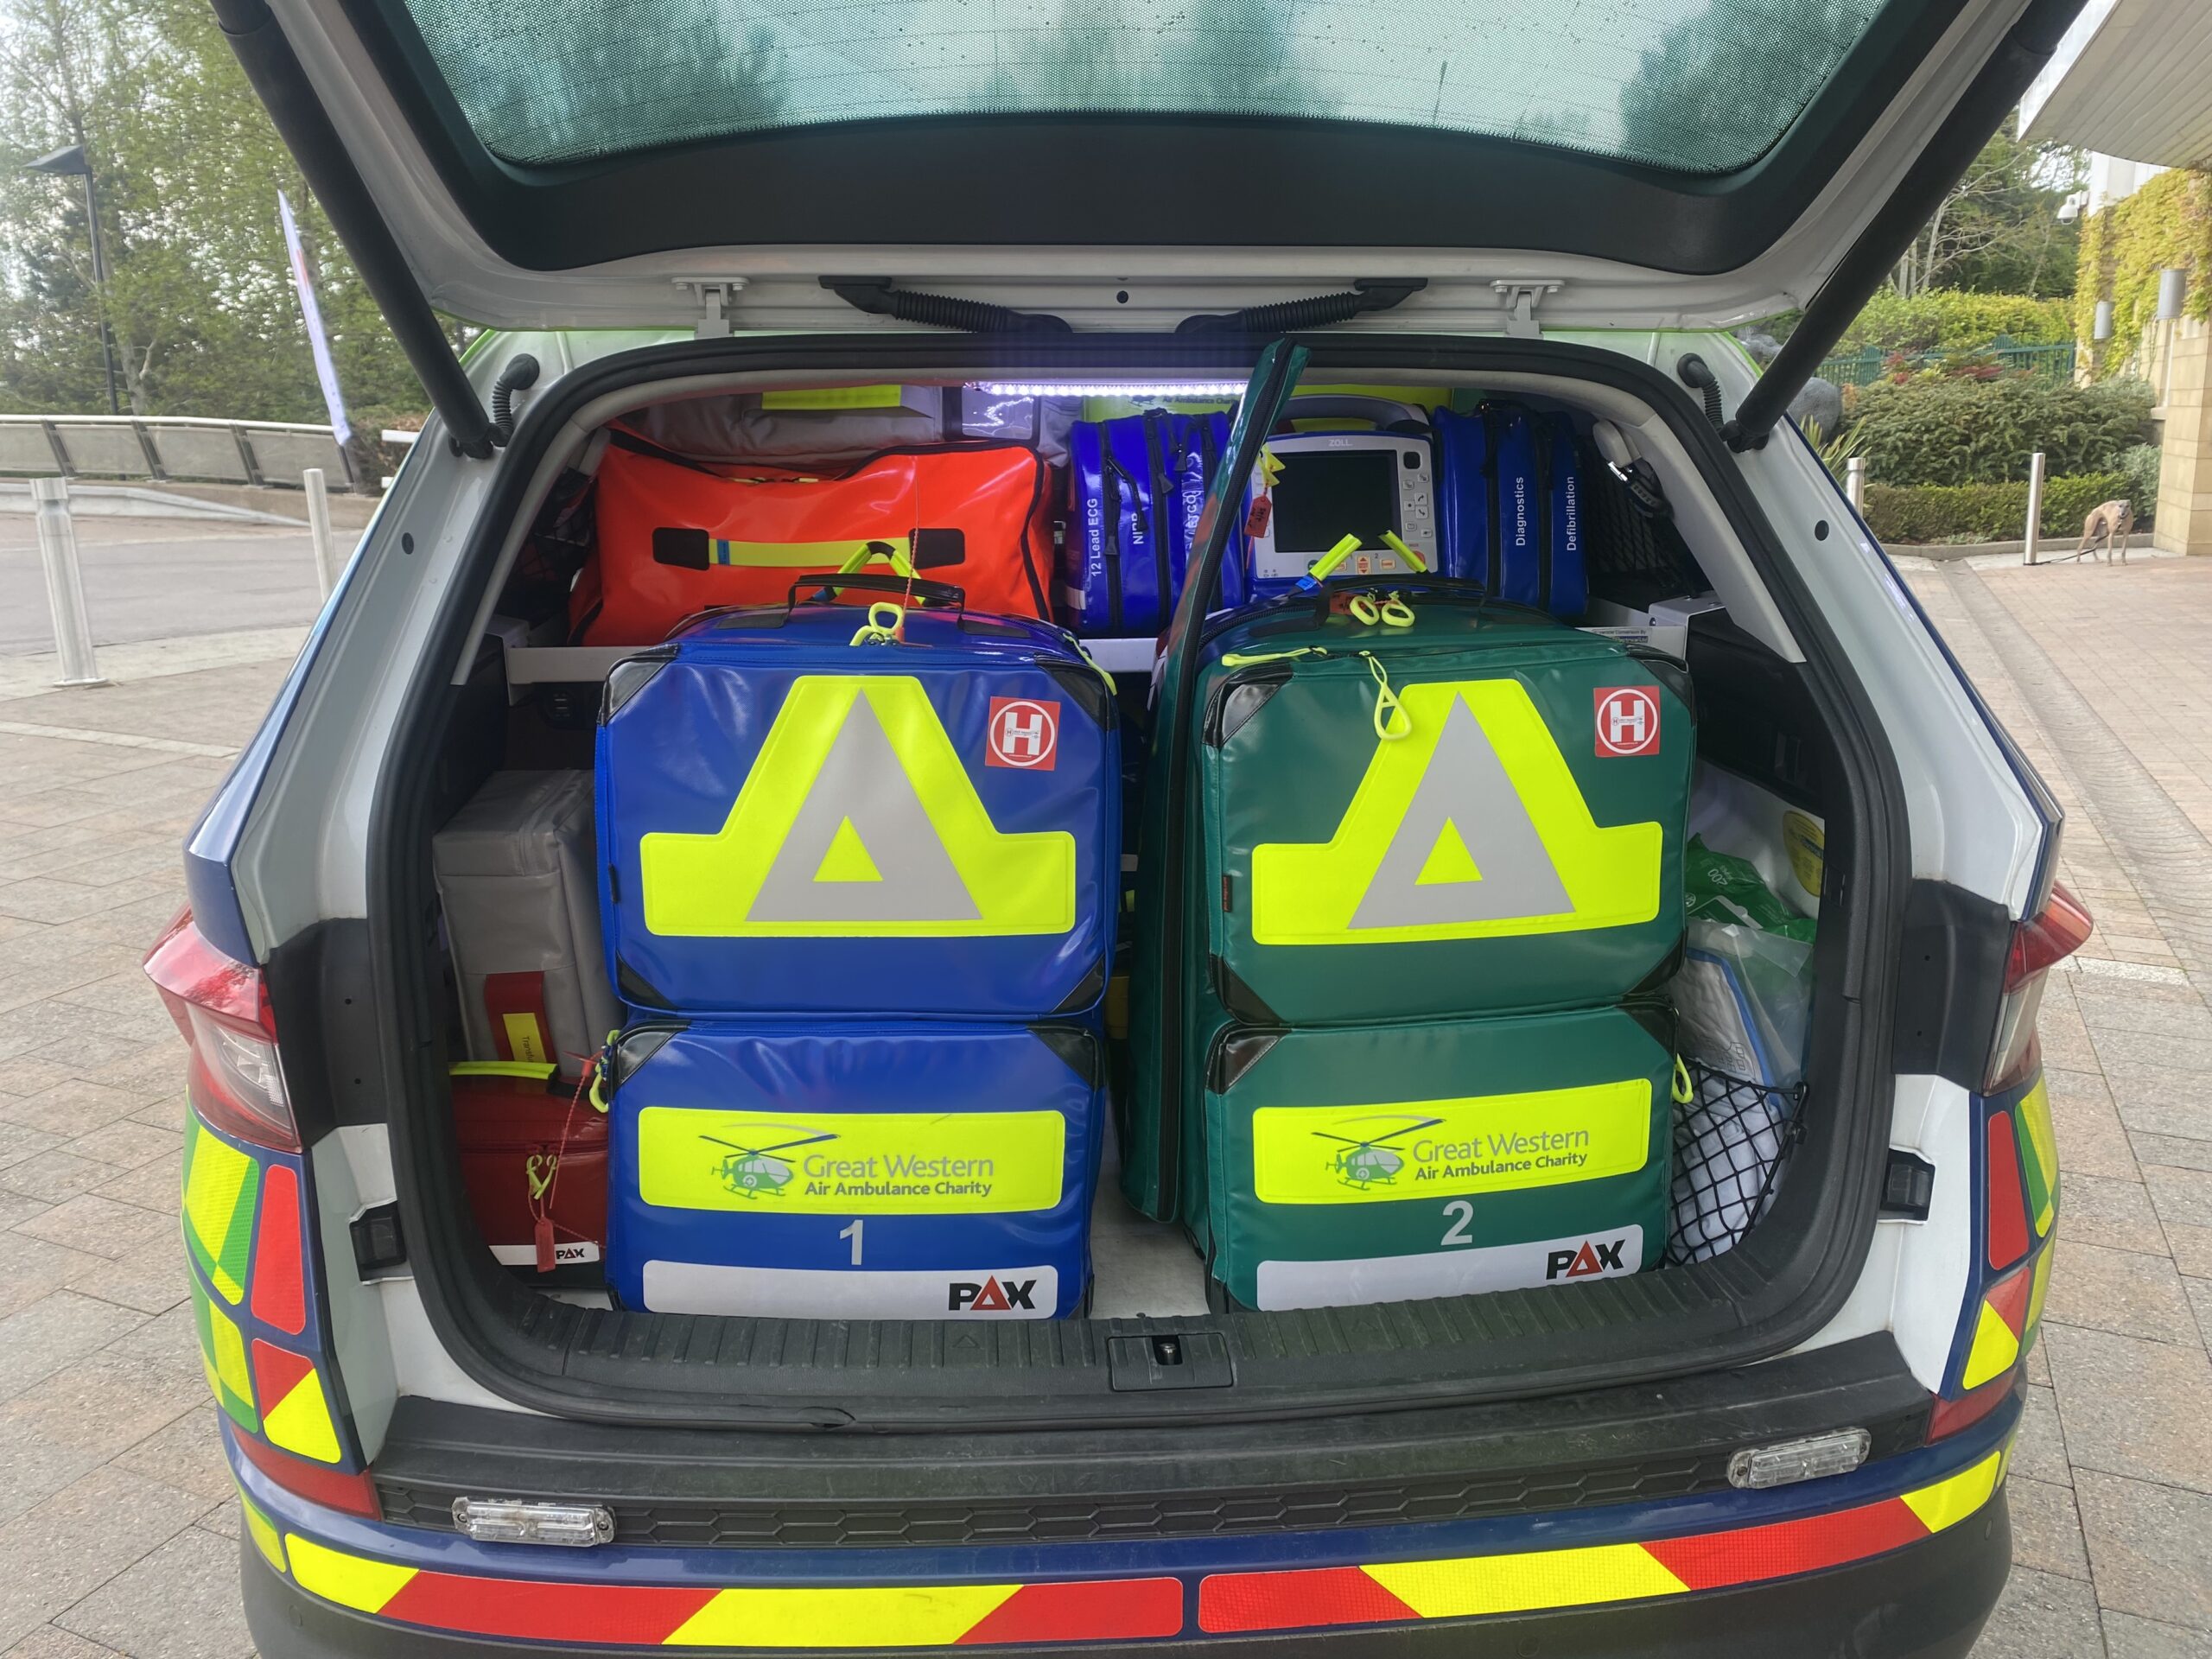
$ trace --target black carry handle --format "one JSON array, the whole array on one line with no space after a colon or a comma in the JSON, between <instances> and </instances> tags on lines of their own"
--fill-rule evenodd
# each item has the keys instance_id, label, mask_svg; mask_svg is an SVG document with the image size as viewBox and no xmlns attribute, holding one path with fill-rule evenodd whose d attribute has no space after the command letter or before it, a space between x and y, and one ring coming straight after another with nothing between
<instances>
[{"instance_id":1,"label":"black carry handle","mask_svg":"<svg viewBox=\"0 0 2212 1659\"><path fill-rule=\"evenodd\" d=\"M799 578L791 585L785 613L799 607L802 593L826 594L856 588L950 608L964 615L966 603L964 588L953 584L882 572L865 571L846 574Z\"/></svg>"}]
</instances>

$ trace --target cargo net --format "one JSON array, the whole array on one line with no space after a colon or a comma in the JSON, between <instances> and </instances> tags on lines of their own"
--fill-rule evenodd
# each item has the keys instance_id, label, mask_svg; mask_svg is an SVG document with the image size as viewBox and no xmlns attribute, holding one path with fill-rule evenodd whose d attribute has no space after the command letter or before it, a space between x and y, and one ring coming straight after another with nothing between
<instances>
[{"instance_id":1,"label":"cargo net","mask_svg":"<svg viewBox=\"0 0 2212 1659\"><path fill-rule=\"evenodd\" d=\"M1684 1265L1709 1259L1733 1249L1767 1211L1788 1157L1802 1136L1802 1084L1779 1088L1734 1077L1696 1060L1685 1058L1691 1097L1680 1109L1674 1131L1674 1172L1668 1264Z\"/></svg>"}]
</instances>

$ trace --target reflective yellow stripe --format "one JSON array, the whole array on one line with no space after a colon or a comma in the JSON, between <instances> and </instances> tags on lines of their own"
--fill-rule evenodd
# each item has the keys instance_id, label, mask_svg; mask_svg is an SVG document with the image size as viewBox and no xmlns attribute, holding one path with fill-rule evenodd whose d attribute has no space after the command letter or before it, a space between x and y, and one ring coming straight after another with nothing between
<instances>
[{"instance_id":1,"label":"reflective yellow stripe","mask_svg":"<svg viewBox=\"0 0 2212 1659\"><path fill-rule=\"evenodd\" d=\"M1550 1186L1633 1172L1648 1162L1652 1127L1652 1085L1648 1078L1636 1078L1592 1085L1482 1096L1353 1106L1262 1107L1252 1113L1255 1193L1262 1203L1314 1205L1389 1201Z\"/></svg>"},{"instance_id":2,"label":"reflective yellow stripe","mask_svg":"<svg viewBox=\"0 0 2212 1659\"><path fill-rule=\"evenodd\" d=\"M513 1061L469 1061L453 1063L448 1069L453 1077L504 1077L543 1082L550 1080L558 1069L556 1065L549 1061L537 1062L517 1060Z\"/></svg>"},{"instance_id":3,"label":"reflective yellow stripe","mask_svg":"<svg viewBox=\"0 0 2212 1659\"><path fill-rule=\"evenodd\" d=\"M846 538L834 541L772 543L709 538L709 557L716 564L745 568L806 569L836 569L851 563L854 569L865 561L873 543L870 540ZM876 537L877 541L892 540L902 548L909 539L905 532L897 532L894 537Z\"/></svg>"},{"instance_id":4,"label":"reflective yellow stripe","mask_svg":"<svg viewBox=\"0 0 2212 1659\"><path fill-rule=\"evenodd\" d=\"M1657 915L1664 831L1656 821L1602 829L1594 823L1566 760L1525 688L1516 680L1410 685L1398 697L1414 729L1404 741L1380 742L1334 835L1326 843L1263 843L1253 855L1253 938L1262 945L1323 945L1487 938L1579 931L1648 922ZM1459 839L1466 864L1438 849L1447 830Z\"/></svg>"},{"instance_id":5,"label":"reflective yellow stripe","mask_svg":"<svg viewBox=\"0 0 2212 1659\"><path fill-rule=\"evenodd\" d=\"M318 1370L311 1368L282 1401L263 1404L263 1432L272 1445L319 1462L334 1464L340 1460L341 1450Z\"/></svg>"},{"instance_id":6,"label":"reflective yellow stripe","mask_svg":"<svg viewBox=\"0 0 2212 1659\"><path fill-rule=\"evenodd\" d=\"M1366 1566L1363 1571L1423 1618L1467 1617L1681 1593L1685 1585L1638 1544L1625 1543L1435 1561L1418 1561Z\"/></svg>"},{"instance_id":7,"label":"reflective yellow stripe","mask_svg":"<svg viewBox=\"0 0 2212 1659\"><path fill-rule=\"evenodd\" d=\"M2023 1151L2032 1166L2027 1170L2029 1195L2035 1206L2033 1221L2038 1236L2047 1236L2054 1220L2060 1174L2047 1084L2040 1078L2016 1106L2014 1113Z\"/></svg>"},{"instance_id":8,"label":"reflective yellow stripe","mask_svg":"<svg viewBox=\"0 0 2212 1659\"><path fill-rule=\"evenodd\" d=\"M1973 1342L1961 1379L1962 1386L1969 1389L2003 1374L2018 1357L2020 1341L2001 1317L1985 1301L1980 1308Z\"/></svg>"},{"instance_id":9,"label":"reflective yellow stripe","mask_svg":"<svg viewBox=\"0 0 2212 1659\"><path fill-rule=\"evenodd\" d=\"M1065 1178L1065 1121L1057 1111L817 1114L771 1120L759 1114L646 1105L638 1118L640 1192L645 1204L664 1208L816 1214L968 1214L1046 1210L1059 1203Z\"/></svg>"},{"instance_id":10,"label":"reflective yellow stripe","mask_svg":"<svg viewBox=\"0 0 2212 1659\"><path fill-rule=\"evenodd\" d=\"M280 1574L288 1571L282 1535L275 1523L261 1511L240 1487L238 1492L248 1535L269 1565Z\"/></svg>"},{"instance_id":11,"label":"reflective yellow stripe","mask_svg":"<svg viewBox=\"0 0 2212 1659\"><path fill-rule=\"evenodd\" d=\"M2050 1282L2057 1247L2054 1238L2046 1244L2033 1269L2034 1274L2022 1332L2022 1339L2024 1344L2031 1338L2038 1325Z\"/></svg>"},{"instance_id":12,"label":"reflective yellow stripe","mask_svg":"<svg viewBox=\"0 0 2212 1659\"><path fill-rule=\"evenodd\" d=\"M295 1580L304 1588L326 1600L372 1615L382 1610L416 1574L417 1569L385 1563L337 1551L296 1535L287 1535L285 1541Z\"/></svg>"},{"instance_id":13,"label":"reflective yellow stripe","mask_svg":"<svg viewBox=\"0 0 2212 1659\"><path fill-rule=\"evenodd\" d=\"M1929 1486L1904 1495L1904 1501L1931 1533L1942 1531L1977 1511L1990 1497L2000 1478L2005 1454L2000 1450L1959 1473Z\"/></svg>"},{"instance_id":14,"label":"reflective yellow stripe","mask_svg":"<svg viewBox=\"0 0 2212 1659\"><path fill-rule=\"evenodd\" d=\"M822 1589L779 1588L726 1588L664 1640L664 1645L726 1646L745 1648L850 1648L951 1645L1012 1596L1020 1586L844 1586Z\"/></svg>"},{"instance_id":15,"label":"reflective yellow stripe","mask_svg":"<svg viewBox=\"0 0 2212 1659\"><path fill-rule=\"evenodd\" d=\"M898 384L863 386L818 387L765 391L761 395L760 407L765 410L830 410L869 408L896 408L903 406L904 388Z\"/></svg>"},{"instance_id":16,"label":"reflective yellow stripe","mask_svg":"<svg viewBox=\"0 0 2212 1659\"><path fill-rule=\"evenodd\" d=\"M242 1332L230 1318L209 1296L195 1277L191 1287L204 1375L212 1393L230 1417L250 1432L259 1432L259 1421L254 1407L254 1393Z\"/></svg>"},{"instance_id":17,"label":"reflective yellow stripe","mask_svg":"<svg viewBox=\"0 0 2212 1659\"><path fill-rule=\"evenodd\" d=\"M1063 831L1002 834L995 827L920 682L911 677L804 676L795 681L721 830L712 834L646 833L639 849L645 925L662 937L948 938L1065 933L1073 929L1076 910L1076 842Z\"/></svg>"},{"instance_id":18,"label":"reflective yellow stripe","mask_svg":"<svg viewBox=\"0 0 2212 1659\"><path fill-rule=\"evenodd\" d=\"M235 1306L243 1299L251 1243L253 1211L260 1167L256 1160L207 1130L195 1115L188 1113L183 1200L187 1239L197 1261L223 1298Z\"/></svg>"}]
</instances>

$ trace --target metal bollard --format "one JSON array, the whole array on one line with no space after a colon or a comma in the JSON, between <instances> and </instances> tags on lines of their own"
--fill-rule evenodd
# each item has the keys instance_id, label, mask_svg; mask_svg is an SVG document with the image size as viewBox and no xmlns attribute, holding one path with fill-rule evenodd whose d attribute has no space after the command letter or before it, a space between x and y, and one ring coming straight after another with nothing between
<instances>
[{"instance_id":1,"label":"metal bollard","mask_svg":"<svg viewBox=\"0 0 2212 1659\"><path fill-rule=\"evenodd\" d=\"M53 622L60 675L57 686L99 686L108 683L99 672L82 586L78 552L69 508L67 480L60 477L38 477L30 480L40 552Z\"/></svg>"},{"instance_id":2,"label":"metal bollard","mask_svg":"<svg viewBox=\"0 0 2212 1659\"><path fill-rule=\"evenodd\" d=\"M2046 462L2045 453L2037 452L2031 456L2023 555L2024 566L2037 564L2039 531Z\"/></svg>"},{"instance_id":3,"label":"metal bollard","mask_svg":"<svg viewBox=\"0 0 2212 1659\"><path fill-rule=\"evenodd\" d=\"M1846 490L1847 498L1853 510L1863 516L1865 509L1866 459L1860 456L1853 456L1847 460Z\"/></svg>"},{"instance_id":4,"label":"metal bollard","mask_svg":"<svg viewBox=\"0 0 2212 1659\"><path fill-rule=\"evenodd\" d=\"M307 468L302 474L307 510L321 593L326 602L334 590L340 571L331 527L325 473L321 468Z\"/></svg>"}]
</instances>

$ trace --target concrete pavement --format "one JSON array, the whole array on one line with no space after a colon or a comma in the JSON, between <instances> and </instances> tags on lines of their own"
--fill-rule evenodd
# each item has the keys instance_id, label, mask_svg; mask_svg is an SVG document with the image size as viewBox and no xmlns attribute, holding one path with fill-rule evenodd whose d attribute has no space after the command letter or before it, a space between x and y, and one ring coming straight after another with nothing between
<instances>
[{"instance_id":1,"label":"concrete pavement","mask_svg":"<svg viewBox=\"0 0 2212 1659\"><path fill-rule=\"evenodd\" d=\"M136 963L179 899L178 837L282 679L299 630L286 626L118 648L102 660L118 684L89 692L44 690L35 658L0 661L0 1653L7 1659L195 1659L248 1650L234 1593L237 1516L196 1353L176 1226L181 1046ZM2212 1646L2212 562L2148 561L2115 568L1919 568L1910 578L1979 685L2069 809L2063 875L2099 915L2097 935L2045 998L2042 1024L2064 1167L2060 1253L2012 1477L2017 1569L1976 1659L2181 1659Z\"/></svg>"}]
</instances>

